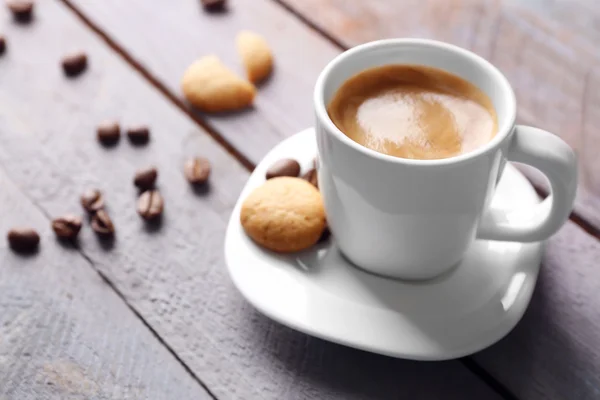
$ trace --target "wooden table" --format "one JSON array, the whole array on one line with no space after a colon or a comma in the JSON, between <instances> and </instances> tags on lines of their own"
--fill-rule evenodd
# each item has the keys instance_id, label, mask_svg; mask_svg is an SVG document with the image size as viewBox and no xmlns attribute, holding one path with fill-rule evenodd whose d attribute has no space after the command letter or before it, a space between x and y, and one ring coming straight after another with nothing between
<instances>
[{"instance_id":1,"label":"wooden table","mask_svg":"<svg viewBox=\"0 0 600 400\"><path fill-rule=\"evenodd\" d=\"M38 0L34 21L27 25L13 23L6 9L0 6L0 30L8 38L8 50L0 59L0 233L15 225L30 224L42 233L42 246L37 255L24 257L11 252L2 239L0 249L0 399L596 399L600 399L600 156L600 52L600 4L595 0L231 0L228 13L207 14L196 0ZM347 47L382 37L420 36L440 39L472 49L500 67L517 89L520 121L555 131L577 150L580 162L580 185L576 207L568 223L547 244L540 278L526 316L506 338L486 350L460 360L430 363L391 359L318 340L272 322L249 306L229 281L223 259L223 237L228 216L252 167L276 142L312 124L311 91L321 67ZM200 56L213 53L240 70L234 45L235 34L246 27L266 36L276 55L276 73L260 90L253 110L219 116L197 114L183 103L178 82L187 65ZM51 217L79 210L78 196L88 186L103 189L118 232L113 246L101 243L87 227L77 247L58 245L48 224ZM150 164L158 165L167 212L159 230L146 227L135 213L135 193L130 181L136 168ZM124 124L149 123L154 138L149 146L137 149L124 142L112 149L101 148L93 138L99 121L117 118ZM214 163L211 189L200 194L189 187L181 172L182 162L190 155L205 155ZM78 48L90 54L90 69L78 79L66 80L58 64L62 55ZM538 173L529 173L541 193L547 190Z\"/></svg>"}]
</instances>

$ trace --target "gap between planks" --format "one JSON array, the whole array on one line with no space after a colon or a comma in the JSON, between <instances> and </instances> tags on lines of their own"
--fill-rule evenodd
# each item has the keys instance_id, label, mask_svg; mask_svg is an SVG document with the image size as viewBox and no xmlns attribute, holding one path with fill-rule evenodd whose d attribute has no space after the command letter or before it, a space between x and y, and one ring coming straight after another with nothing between
<instances>
[{"instance_id":1,"label":"gap between planks","mask_svg":"<svg viewBox=\"0 0 600 400\"><path fill-rule=\"evenodd\" d=\"M83 13L69 0L60 0L86 26L97 34L112 50L120 56L173 104L201 127L222 147L245 168L250 172L257 166L237 149L207 121L190 111L186 104L172 92L96 24ZM93 261L77 248L80 254L111 288L125 302L127 306L142 322L152 333L156 338L175 358L186 370L213 398L218 399L201 380L185 363L177 354L127 301L123 295L94 265ZM514 394L470 358L462 358L458 360L472 373L481 379L494 391L507 400L519 400ZM280 0L271 0L284 9L337 48L343 51L349 49L343 43L319 27L284 1ZM569 215L569 220L578 226L588 234L600 241L600 230L575 211ZM542 197L547 197L548 193L544 189L532 183L537 193ZM50 219L48 215L34 202L39 209Z\"/></svg>"},{"instance_id":2,"label":"gap between planks","mask_svg":"<svg viewBox=\"0 0 600 400\"><path fill-rule=\"evenodd\" d=\"M519 400L508 388L494 378L493 376L480 366L472 359L468 357L464 357L459 359L463 366L480 379L492 390L506 400Z\"/></svg>"}]
</instances>

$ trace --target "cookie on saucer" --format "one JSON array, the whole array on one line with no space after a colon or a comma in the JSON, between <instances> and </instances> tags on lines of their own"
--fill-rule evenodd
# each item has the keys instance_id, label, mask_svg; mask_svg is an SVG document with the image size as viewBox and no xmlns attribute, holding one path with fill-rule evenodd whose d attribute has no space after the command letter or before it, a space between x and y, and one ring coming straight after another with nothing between
<instances>
[{"instance_id":1,"label":"cookie on saucer","mask_svg":"<svg viewBox=\"0 0 600 400\"><path fill-rule=\"evenodd\" d=\"M310 247L317 243L326 226L325 212L320 192L311 184L304 179L293 177L278 177L266 181L263 185L255 189L246 199L242 205L240 216L241 223L246 233L258 244L272 251L284 253L299 251Z\"/></svg>"}]
</instances>

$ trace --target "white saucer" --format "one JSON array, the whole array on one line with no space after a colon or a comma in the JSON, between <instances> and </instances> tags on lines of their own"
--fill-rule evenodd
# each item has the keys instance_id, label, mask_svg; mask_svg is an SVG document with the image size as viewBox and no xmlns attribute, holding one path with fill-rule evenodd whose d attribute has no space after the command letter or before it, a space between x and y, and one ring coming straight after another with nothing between
<instances>
[{"instance_id":1,"label":"white saucer","mask_svg":"<svg viewBox=\"0 0 600 400\"><path fill-rule=\"evenodd\" d=\"M542 250L542 243L525 244L488 241L476 241L456 269L442 277L422 283L398 281L373 275L354 267L341 256L333 238L314 249L291 256L274 254L255 245L245 234L239 222L239 214L242 201L251 190L263 183L266 169L277 160L288 157L294 158L301 162L304 172L309 169L316 154L316 145L313 128L299 133L277 145L257 167L243 190L229 222L225 244L225 256L231 278L244 297L260 311L272 319L308 334L356 348L396 357L421 360L441 360L465 356L493 344L509 332L521 318L530 300L538 274ZM511 165L507 164L493 203L513 208L540 201L528 181Z\"/></svg>"}]
</instances>

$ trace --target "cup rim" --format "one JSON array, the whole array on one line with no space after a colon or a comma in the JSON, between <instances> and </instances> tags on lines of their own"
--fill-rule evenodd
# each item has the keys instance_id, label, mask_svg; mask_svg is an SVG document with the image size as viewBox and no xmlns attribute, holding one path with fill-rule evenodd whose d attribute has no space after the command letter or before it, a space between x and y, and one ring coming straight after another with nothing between
<instances>
[{"instance_id":1,"label":"cup rim","mask_svg":"<svg viewBox=\"0 0 600 400\"><path fill-rule=\"evenodd\" d=\"M374 158L393 163L420 166L434 166L461 163L480 156L496 148L507 136L515 125L516 115L516 99L513 89L505 76L492 64L480 56L466 49L447 43L429 39L397 38L379 40L362 44L347 50L337 56L327 64L318 77L314 91L314 103L317 118L334 137L357 151ZM402 158L381 153L361 145L348 137L335 125L328 115L325 102L325 85L333 69L339 64L362 52L380 47L393 47L415 45L454 52L487 70L499 83L502 88L502 101L507 103L507 117L499 124L497 133L488 143L470 152L447 158L426 160Z\"/></svg>"}]
</instances>

